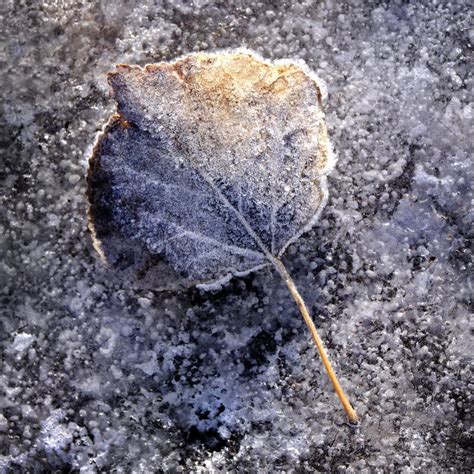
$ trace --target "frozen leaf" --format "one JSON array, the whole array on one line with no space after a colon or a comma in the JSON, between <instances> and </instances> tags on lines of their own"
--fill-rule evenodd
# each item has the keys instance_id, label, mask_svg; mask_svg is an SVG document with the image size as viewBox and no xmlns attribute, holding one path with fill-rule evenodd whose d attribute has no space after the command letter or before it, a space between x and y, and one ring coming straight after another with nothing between
<instances>
[{"instance_id":1,"label":"frozen leaf","mask_svg":"<svg viewBox=\"0 0 474 474\"><path fill-rule=\"evenodd\" d=\"M332 162L322 107L322 93L316 79L303 64L284 61L268 62L248 52L236 51L210 54L191 54L173 62L149 65L144 68L122 65L108 77L118 108L99 137L92 156L88 175L91 226L96 248L112 267L131 270L144 278L152 274L156 282L185 280L210 286L221 283L233 275L242 275L271 264L281 273L303 313L308 312L280 259L287 247L314 224L326 200L326 177Z\"/></svg>"},{"instance_id":2,"label":"frozen leaf","mask_svg":"<svg viewBox=\"0 0 474 474\"><path fill-rule=\"evenodd\" d=\"M291 242L313 225L326 197L325 175L331 164L319 86L313 77L300 65L284 62L271 64L248 54L193 54L173 63L150 64L144 68L121 66L108 76L118 107L118 113L112 117L98 141L91 164L89 183L92 224L106 258L112 265L127 266L137 258L123 250L123 239L129 240L151 259L158 254L179 273L194 280L209 281L221 279L230 274L246 273L268 263L265 253L256 236L271 254L279 257Z\"/></svg>"}]
</instances>

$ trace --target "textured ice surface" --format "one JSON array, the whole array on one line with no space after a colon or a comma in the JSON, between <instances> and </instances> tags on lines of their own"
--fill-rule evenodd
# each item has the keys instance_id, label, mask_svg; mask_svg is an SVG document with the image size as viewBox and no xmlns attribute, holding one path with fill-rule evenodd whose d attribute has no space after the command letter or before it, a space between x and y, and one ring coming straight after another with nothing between
<instances>
[{"instance_id":1,"label":"textured ice surface","mask_svg":"<svg viewBox=\"0 0 474 474\"><path fill-rule=\"evenodd\" d=\"M2 31L0 65L2 89L0 138L2 158L1 263L0 469L14 472L64 470L136 472L222 471L457 472L471 471L472 343L472 124L472 14L466 1L364 2L250 2L209 0L197 2L3 2L0 8ZM210 296L195 290L165 294L133 289L104 270L95 257L87 231L86 170L92 137L113 111L105 74L120 63L146 64L169 60L188 51L247 46L268 58L300 57L329 85L326 117L329 133L338 155L338 164L328 180L331 196L318 225L287 250L286 262L308 302L363 422L356 433L347 427L302 321L279 278L266 270L251 275Z\"/></svg>"},{"instance_id":2,"label":"textured ice surface","mask_svg":"<svg viewBox=\"0 0 474 474\"><path fill-rule=\"evenodd\" d=\"M181 275L196 281L225 280L232 274L246 274L269 263L266 255L280 256L292 242L313 225L327 199L325 176L333 164L322 109L321 88L305 66L286 62L268 63L249 52L238 50L217 53L189 55L172 63L149 64L144 68L120 65L109 78L118 107L95 146L88 175L91 225L97 249L111 267L135 271L141 280L149 281L148 270L163 276L152 282L155 287L165 287L171 278L169 269L154 269L157 263L168 264Z\"/></svg>"}]
</instances>

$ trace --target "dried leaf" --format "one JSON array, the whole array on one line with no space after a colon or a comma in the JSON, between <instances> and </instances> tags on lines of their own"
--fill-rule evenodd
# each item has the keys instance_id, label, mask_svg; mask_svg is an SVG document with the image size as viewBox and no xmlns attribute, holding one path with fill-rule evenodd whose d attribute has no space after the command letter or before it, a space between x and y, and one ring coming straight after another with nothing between
<instances>
[{"instance_id":1,"label":"dried leaf","mask_svg":"<svg viewBox=\"0 0 474 474\"><path fill-rule=\"evenodd\" d=\"M290 62L268 62L248 52L237 51L208 54L192 54L173 62L141 67L122 65L108 77L119 108L99 137L92 156L88 175L91 228L97 250L111 266L140 273L142 278L151 275L157 280L175 281L181 277L192 283L200 282L208 286L219 285L233 275L242 275L271 264L283 277L307 324L337 393L350 419L355 422L358 418L338 382L304 302L280 258L288 246L315 223L327 197L325 176L332 164L321 101L321 90L315 78L303 65Z\"/></svg>"},{"instance_id":2,"label":"dried leaf","mask_svg":"<svg viewBox=\"0 0 474 474\"><path fill-rule=\"evenodd\" d=\"M286 62L269 63L249 53L229 53L189 55L172 63L162 63L145 67L121 66L108 77L119 108L99 138L90 166L89 182L90 214L97 245L108 262L113 266L124 268L131 266L142 273L155 268L158 261L166 261L174 270L159 268L168 280L179 278L172 271L195 281L206 282L226 279L232 274L245 274L268 264L266 252L279 257L289 245L314 224L326 198L325 176L332 164L322 109L320 86L303 65Z\"/></svg>"}]
</instances>

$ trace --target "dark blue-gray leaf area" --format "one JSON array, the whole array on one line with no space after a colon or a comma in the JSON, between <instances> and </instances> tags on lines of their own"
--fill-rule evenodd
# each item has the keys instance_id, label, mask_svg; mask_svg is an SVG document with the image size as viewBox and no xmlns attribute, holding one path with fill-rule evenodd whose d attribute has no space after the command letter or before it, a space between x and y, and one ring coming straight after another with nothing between
<instances>
[{"instance_id":1,"label":"dark blue-gray leaf area","mask_svg":"<svg viewBox=\"0 0 474 474\"><path fill-rule=\"evenodd\" d=\"M265 256L238 220L234 212L223 204L201 174L168 150L166 145L159 139L116 116L110 122L97 145L90 165L89 186L90 213L93 221L97 239L101 241L103 250L109 263L116 267L134 265L138 257L146 264L145 260L153 255L160 256L183 276L198 280L215 279L223 274L249 271L265 263ZM130 256L138 248L142 251L142 255Z\"/></svg>"}]
</instances>

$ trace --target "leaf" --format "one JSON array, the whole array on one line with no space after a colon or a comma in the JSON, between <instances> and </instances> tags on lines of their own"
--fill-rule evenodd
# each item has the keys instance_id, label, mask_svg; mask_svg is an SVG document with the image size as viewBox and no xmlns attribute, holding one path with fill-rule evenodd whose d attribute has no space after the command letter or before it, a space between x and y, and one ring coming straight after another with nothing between
<instances>
[{"instance_id":1,"label":"leaf","mask_svg":"<svg viewBox=\"0 0 474 474\"><path fill-rule=\"evenodd\" d=\"M209 54L192 54L172 62L141 67L121 65L108 77L118 108L99 137L90 162L88 194L90 202L90 225L98 251L110 266L153 277L162 282L180 280L211 286L222 283L234 275L243 275L271 264L281 273L295 299L300 296L279 258L288 246L314 225L327 199L326 176L333 162L325 126L320 87L316 79L303 64L284 61L268 62L249 52L237 51Z\"/></svg>"},{"instance_id":2,"label":"leaf","mask_svg":"<svg viewBox=\"0 0 474 474\"><path fill-rule=\"evenodd\" d=\"M288 246L313 225L326 198L325 176L331 164L319 86L313 77L299 65L283 62L271 64L247 53L213 55L205 54L191 55L175 62L140 67L120 66L108 76L118 107L118 114L111 118L96 147L89 176L92 224L108 261L113 264L124 264L114 245L124 237L153 255L161 255L179 274L201 281L219 280L233 274L247 273L268 263L266 252L279 257ZM118 241L103 243L118 234Z\"/></svg>"}]
</instances>

